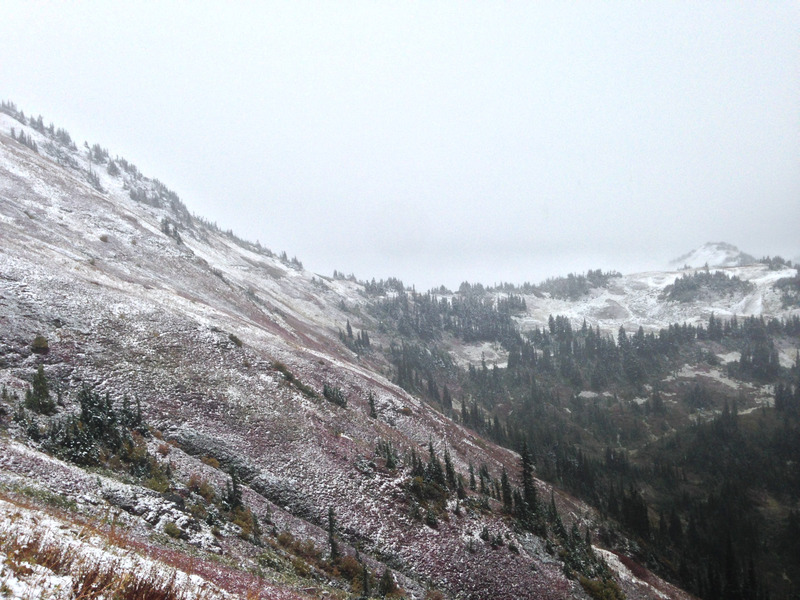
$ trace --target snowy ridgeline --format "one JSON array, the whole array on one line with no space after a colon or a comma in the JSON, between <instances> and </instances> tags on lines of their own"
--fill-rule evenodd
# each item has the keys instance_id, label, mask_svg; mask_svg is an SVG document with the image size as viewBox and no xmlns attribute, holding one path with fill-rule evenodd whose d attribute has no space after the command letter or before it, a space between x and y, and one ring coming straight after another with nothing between
<instances>
[{"instance_id":1,"label":"snowy ridgeline","mask_svg":"<svg viewBox=\"0 0 800 600\"><path fill-rule=\"evenodd\" d=\"M114 243L114 232L159 253L182 254L204 262L208 271L224 281L235 283L257 300L261 299L315 320L326 328L340 328L348 317L335 307L365 305L365 285L353 280L316 276L303 270L300 262L283 254L276 256L258 243L253 244L239 239L231 232L221 232L212 224L192 216L177 195L157 180L144 177L134 165L119 157L115 158L97 144L79 149L64 130L24 126L7 114L0 112L0 132L27 136L37 145L38 151L72 173L88 187L103 194L113 205L105 205L124 220L96 218L97 208L76 212L69 205L75 198L60 203L52 182L42 181L40 188L49 188L47 195L60 212L60 218L78 231L93 232L98 238ZM635 274L610 278L604 285L588 288L577 297L565 298L549 293L523 294L527 308L518 320L523 329L546 325L549 315L564 315L578 325L583 321L614 334L621 325L629 328L642 326L647 330L657 330L678 322L696 323L707 319L712 312L721 317L759 315L780 317L787 314L780 294L773 288L778 280L796 275L792 268L771 270L730 244L709 243L673 261L673 268L725 268L726 273L754 285L747 293L728 295L708 295L690 305L679 302L664 302L663 291L688 271L670 271ZM129 222L132 214L156 239L146 236ZM41 172L33 170L22 174L29 179L43 176ZM321 294L330 301L322 303L308 301ZM60 253L74 252L74 248L63 248ZM165 280L174 279L165 272ZM173 243L164 245L165 238Z\"/></svg>"}]
</instances>

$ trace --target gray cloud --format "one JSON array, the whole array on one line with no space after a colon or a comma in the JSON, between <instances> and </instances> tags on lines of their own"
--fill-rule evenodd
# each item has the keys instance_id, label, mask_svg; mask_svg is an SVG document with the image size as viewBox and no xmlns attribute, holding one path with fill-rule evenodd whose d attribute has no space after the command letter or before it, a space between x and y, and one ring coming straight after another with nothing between
<instances>
[{"instance_id":1,"label":"gray cloud","mask_svg":"<svg viewBox=\"0 0 800 600\"><path fill-rule=\"evenodd\" d=\"M800 36L800 9L796 3L743 4L447 3L424 5L353 3L85 3L67 6L5 2L0 29L4 93L26 110L40 113L70 130L76 139L102 143L177 190L192 210L265 245L297 255L311 269L328 274L335 268L364 277L396 275L421 287L470 281L536 281L550 275L596 267L632 270L656 267L708 240L727 240L752 253L797 256L800 215Z\"/></svg>"}]
</instances>

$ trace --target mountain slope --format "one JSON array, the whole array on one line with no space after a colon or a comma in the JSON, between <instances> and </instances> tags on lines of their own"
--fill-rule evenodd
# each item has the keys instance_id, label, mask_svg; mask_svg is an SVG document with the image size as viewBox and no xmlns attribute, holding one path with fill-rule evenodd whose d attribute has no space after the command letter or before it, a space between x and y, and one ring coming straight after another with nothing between
<instances>
[{"instance_id":1,"label":"mountain slope","mask_svg":"<svg viewBox=\"0 0 800 600\"><path fill-rule=\"evenodd\" d=\"M783 307L780 291L775 288L775 283L781 279L794 276L796 272L791 266L773 270L766 265L756 264L748 266L723 268L722 272L754 284L751 290L730 295L722 294L689 302L664 301L665 288L684 276L704 272L703 268L680 271L651 272L625 275L612 279L607 287L591 289L584 297L577 300L529 295L524 295L528 310L520 318L522 325L545 325L550 315L561 314L579 322L585 318L590 325L599 325L603 330L614 331L621 325L627 328L642 326L647 330L657 330L678 322L698 323L707 321L712 312L719 317L746 316L752 315L779 318L798 314L797 308L787 309Z\"/></svg>"},{"instance_id":2,"label":"mountain slope","mask_svg":"<svg viewBox=\"0 0 800 600\"><path fill-rule=\"evenodd\" d=\"M750 255L741 251L734 245L722 242L713 243L709 242L698 248L671 261L669 265L680 268L686 267L693 268L700 268L706 266L713 268L720 267L733 267L744 266L755 263L756 259Z\"/></svg>"},{"instance_id":3,"label":"mountain slope","mask_svg":"<svg viewBox=\"0 0 800 600\"><path fill-rule=\"evenodd\" d=\"M221 552L237 575L204 574L227 592L244 595L252 573L263 573L263 597L316 597L323 588L341 596L358 593L358 573L348 580L328 558L328 515L331 508L344 554L359 557L376 578L390 566L408 595L420 598L436 590L448 597L490 598L549 598L586 597L581 584L565 575L564 558L547 551L551 542L517 528L500 501L469 491L458 501L454 491L429 497L413 490L413 455L427 461L429 444L438 457L450 455L454 469L468 480L469 465L483 465L498 489L504 468L518 485L519 456L482 439L392 383L385 375L390 367L381 353L354 352L338 339L346 323L369 331L373 346L391 343L366 311L362 285L308 274L300 265L222 232L190 215L176 196L160 183L143 177L131 164L93 152L92 160L50 134L25 127L40 153L9 137L10 128L23 129L19 122L0 114L0 383L5 389L3 427L10 435L33 443L51 427L81 413L77 400L85 386L119 410L125 397L139 400L152 435L137 442L152 460L152 473L169 473L168 486L157 493L142 487L143 480L124 475L125 492L112 491L117 486L2 438L1 474L7 500L23 508L22 498L64 496L71 520L75 511L99 518L113 510L124 516L130 537L178 552L201 552L202 561ZM247 543L241 526L222 520L212 527L187 508L215 509L230 501L230 473L244 483L243 502L262 524L261 546ZM19 408L39 364L61 402L52 418ZM554 500L566 524L594 531L601 520L588 506L555 490ZM679 591L650 574L647 579L619 578L629 597L683 597ZM378 443L393 448L401 464L393 469L376 452ZM222 504L201 502L199 480L211 484ZM346 408L325 399L325 389L338 389L346 399ZM546 499L554 490L537 480L539 496ZM39 335L46 340L47 353L33 343ZM323 551L300 548L304 539ZM369 416L372 396L377 416ZM309 592L309 580L321 587Z\"/></svg>"}]
</instances>

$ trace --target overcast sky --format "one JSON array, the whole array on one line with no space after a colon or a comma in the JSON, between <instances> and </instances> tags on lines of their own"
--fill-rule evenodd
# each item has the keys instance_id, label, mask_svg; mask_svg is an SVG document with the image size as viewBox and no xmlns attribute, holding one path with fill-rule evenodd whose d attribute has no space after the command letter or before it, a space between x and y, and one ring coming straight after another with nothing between
<instances>
[{"instance_id":1,"label":"overcast sky","mask_svg":"<svg viewBox=\"0 0 800 600\"><path fill-rule=\"evenodd\" d=\"M396 276L423 289L442 283L527 281L594 268L633 271L659 267L707 241L727 241L752 254L800 257L800 2L518 2L180 2L4 2L0 7L0 97L69 130L77 142L99 143L177 191L191 211L275 250L298 256L309 270L328 275L335 269L364 278Z\"/></svg>"}]
</instances>

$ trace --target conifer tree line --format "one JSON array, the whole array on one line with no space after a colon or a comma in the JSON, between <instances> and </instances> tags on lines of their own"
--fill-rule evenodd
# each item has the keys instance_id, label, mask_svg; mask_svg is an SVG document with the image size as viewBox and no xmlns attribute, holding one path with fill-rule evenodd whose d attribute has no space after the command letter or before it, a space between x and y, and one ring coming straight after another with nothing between
<instances>
[{"instance_id":1,"label":"conifer tree line","mask_svg":"<svg viewBox=\"0 0 800 600\"><path fill-rule=\"evenodd\" d=\"M552 277L539 284L527 282L520 285L505 282L492 286L485 286L479 283L462 282L457 291L461 296L480 296L490 293L506 294L510 296L528 294L540 295L547 293L556 298L575 300L588 294L591 289L607 287L612 280L623 276L617 271L604 272L600 269L590 270L585 274L570 273L565 277ZM364 286L366 296L377 297L408 292L417 293L414 288L407 288L400 279L391 277L385 280L358 281ZM439 296L454 296L453 292L443 285L430 291L430 293ZM334 271L334 278L344 278L343 274ZM511 302L519 303L520 298L518 297ZM357 282L352 275L346 278Z\"/></svg>"},{"instance_id":2,"label":"conifer tree line","mask_svg":"<svg viewBox=\"0 0 800 600\"><path fill-rule=\"evenodd\" d=\"M748 427L742 429L735 402L725 402L721 414L711 421L666 439L631 462L626 451L606 447L603 458L586 451L569 438L567 421L554 420L551 412L538 413L539 428L515 415L519 427L491 418L484 434L521 451L524 457L530 440L537 450L537 476L556 482L594 505L655 554L648 566L703 598L767 598L770 587L770 565L796 555L797 512L793 508L781 522L778 537L766 528L757 497L765 491L791 506L800 495L800 474L790 467L800 453L800 376L792 384L776 386L775 409L748 415ZM696 481L705 481L707 487L697 490ZM767 436L752 428L757 422ZM603 542L612 546L614 537L606 537ZM514 495L513 507L521 503Z\"/></svg>"},{"instance_id":3,"label":"conifer tree line","mask_svg":"<svg viewBox=\"0 0 800 600\"><path fill-rule=\"evenodd\" d=\"M516 327L510 316L526 311L525 300L520 296L511 294L504 298L494 299L483 294L471 293L450 298L437 296L430 292L424 294L402 291L391 297L384 298L370 305L370 309L377 318L402 336L413 337L428 341L440 339L444 332L450 332L467 342L482 341L500 341L514 334Z\"/></svg>"},{"instance_id":4,"label":"conifer tree line","mask_svg":"<svg viewBox=\"0 0 800 600\"><path fill-rule=\"evenodd\" d=\"M103 191L97 171L92 167L105 165L109 175L116 177L125 176L124 185L133 200L157 207L168 207L176 220L187 226L195 221L215 231L219 231L216 225L199 218L194 218L175 192L171 190L159 180L145 178L135 165L120 156L111 159L108 150L95 143L91 146L84 142L89 165L88 169L82 168L75 157L78 147L67 130L58 127L51 123L46 127L42 116L28 117L11 101L0 101L0 111L12 117L24 126L29 126L47 139L42 148L61 165L80 172L91 185L99 191ZM38 152L40 149L31 135L21 131L12 131L13 138ZM225 233L235 241L253 251L271 254L257 244L247 242L236 237L231 231Z\"/></svg>"},{"instance_id":5,"label":"conifer tree line","mask_svg":"<svg viewBox=\"0 0 800 600\"><path fill-rule=\"evenodd\" d=\"M24 131L20 130L19 134L16 133L15 128L11 127L11 137L15 140L29 148L38 154L38 146L30 134L26 135Z\"/></svg>"},{"instance_id":6,"label":"conifer tree line","mask_svg":"<svg viewBox=\"0 0 800 600\"><path fill-rule=\"evenodd\" d=\"M729 296L737 294L745 294L756 288L752 282L742 280L738 276L719 271L711 272L707 270L701 270L691 274L685 273L671 284L665 287L661 295L663 299L680 302L689 302L707 297L722 296Z\"/></svg>"},{"instance_id":7,"label":"conifer tree line","mask_svg":"<svg viewBox=\"0 0 800 600\"><path fill-rule=\"evenodd\" d=\"M347 347L356 352L368 352L371 348L371 344L368 333L367 331L362 329L355 335L349 320L346 320L345 331L339 330L339 338Z\"/></svg>"},{"instance_id":8,"label":"conifer tree line","mask_svg":"<svg viewBox=\"0 0 800 600\"><path fill-rule=\"evenodd\" d=\"M569 300L577 300L586 295L594 288L606 288L611 280L623 276L617 271L604 272L600 269L590 270L584 275L571 273L564 277L550 278L538 286L528 286L524 293L549 293L552 297Z\"/></svg>"},{"instance_id":9,"label":"conifer tree line","mask_svg":"<svg viewBox=\"0 0 800 600\"><path fill-rule=\"evenodd\" d=\"M496 510L510 520L516 529L531 532L543 537L551 553L561 555L568 576L577 578L587 585L596 585L609 591L617 589L611 578L611 572L605 562L596 555L592 549L591 534L587 529L581 532L575 524L568 530L563 522L552 495L548 506L540 500L535 481L533 459L525 445L521 451L518 472L511 474L503 466L498 476L493 477L484 463L477 470L470 462L467 476L456 471L448 448L441 454L437 453L432 442L428 442L427 457L419 454L413 446L402 460L402 467L408 470L407 491L414 500L411 515L432 528L438 528L442 518L446 518L445 500L456 498L454 513L458 515L466 508L483 511ZM514 543L484 527L478 537L496 549L507 545L510 552L520 551ZM387 469L391 457L393 469L401 467L389 443L379 442L375 454L387 457ZM518 488L512 480L520 481Z\"/></svg>"},{"instance_id":10,"label":"conifer tree line","mask_svg":"<svg viewBox=\"0 0 800 600\"><path fill-rule=\"evenodd\" d=\"M591 343L575 344L576 339L592 340L591 327L571 334L567 319L552 318L548 330L533 334L530 339L549 340L554 353L541 352L535 360L546 365L544 371L527 372L511 359L507 369L471 368L462 392L471 391L472 400L461 399L460 421L499 443L517 449L533 447L538 476L555 482L592 503L655 553L648 566L703 598L767 598L772 580L764 575L775 561L785 565L794 543L784 535L776 537L765 528L756 497L760 490L767 490L792 506L793 498L800 497L800 475L786 468L800 452L800 360L790 369L780 367L774 340L781 335L797 340L797 318L782 321L753 318L725 321L711 317L708 326L674 326L658 335L627 335L621 330L616 342L604 341L609 365L617 355L617 377L612 370L607 376L620 391L633 384L625 362L638 357L649 376L642 381L656 381L699 340L732 343L742 349L741 358L726 367L731 376L760 383L775 382L775 411L750 415L748 421L762 420L765 434L738 427L736 398L724 399L697 383L687 389L681 401L690 410L706 410L722 404L721 414L709 422L666 439L661 447L631 463L625 450L615 450L612 445L645 444L647 431L641 427L645 415L664 420L667 411L656 384L647 402L625 422L610 417L607 409L564 392L564 382L571 384L575 379L558 364L571 349L572 358L585 356ZM585 431L593 432L608 444L604 457L586 448ZM510 400L515 419L503 423L493 408ZM674 360L655 353L656 361L639 352L649 346L673 353ZM712 482L706 493L697 493L690 480ZM570 408L569 417L563 413L562 405Z\"/></svg>"},{"instance_id":11,"label":"conifer tree line","mask_svg":"<svg viewBox=\"0 0 800 600\"><path fill-rule=\"evenodd\" d=\"M325 383L323 389L323 396L332 403L343 408L347 406L347 398L342 389L336 386Z\"/></svg>"},{"instance_id":12,"label":"conifer tree line","mask_svg":"<svg viewBox=\"0 0 800 600\"><path fill-rule=\"evenodd\" d=\"M51 123L45 127L42 116L27 118L22 110L18 109L16 105L10 101L0 101L0 111L10 116L23 125L27 125L42 134L46 136L58 144L70 150L78 150L70 135L66 130L56 127ZM25 135L24 132L20 132L20 136Z\"/></svg>"},{"instance_id":13,"label":"conifer tree line","mask_svg":"<svg viewBox=\"0 0 800 600\"><path fill-rule=\"evenodd\" d=\"M71 462L84 466L100 465L113 455L132 461L130 467L140 475L151 470L152 464L140 462L146 457L138 456L135 438L150 435L144 420L138 398L133 404L126 395L119 404L113 402L109 393L102 395L85 386L78 391L76 401L80 412L67 412L60 388L55 398L40 363L26 392L24 402L19 404L14 419L24 426L28 434L34 441L41 442L45 449ZM4 399L12 400L4 388Z\"/></svg>"},{"instance_id":14,"label":"conifer tree line","mask_svg":"<svg viewBox=\"0 0 800 600\"><path fill-rule=\"evenodd\" d=\"M25 132L21 127L19 131L13 128L12 137L37 152L43 149L61 165L81 172L84 178L98 191L104 191L96 167L103 165L110 176L123 178L123 184L131 199L152 206L170 209L174 221L187 228L194 225L199 225L224 235L242 247L254 252L271 257L276 255L258 242L250 242L235 235L232 230L223 231L215 223L191 214L176 192L170 189L162 181L145 177L133 163L119 156L112 159L107 149L96 143L91 145L85 142L84 146L89 164L88 168L83 168L76 159L78 147L67 130L57 127L52 123L46 126L42 116L29 117L11 101L0 101L0 112L7 114L24 126L27 126L47 138L41 149L31 134ZM289 259L284 251L279 258L289 267L299 269L303 268L302 262L296 257ZM177 238L177 227L169 233Z\"/></svg>"},{"instance_id":15,"label":"conifer tree line","mask_svg":"<svg viewBox=\"0 0 800 600\"><path fill-rule=\"evenodd\" d=\"M800 344L800 318L731 317L723 319L712 314L705 324L676 323L656 332L618 330L613 337L583 323L576 329L567 317L551 316L546 327L520 333L509 311L500 310L490 298L453 300L430 294L396 292L373 309L385 333L397 336L384 351L395 366L395 382L497 443L528 454L538 477L557 483L593 504L652 553L639 559L655 571L704 598L764 598L780 589L766 575L772 562L784 565L793 551L792 540L766 530L753 494L765 488L785 499L800 496L797 478L780 465L793 464L792 454L800 455L798 418L774 417L771 409L764 414L766 436L731 426L739 421L735 393L728 398L698 382L669 391L670 402L678 402L686 412L711 415L708 422L666 438L663 447L630 460L626 447L644 447L650 436L647 423L673 423L661 382L687 362L698 361L741 381L774 385L775 410L784 416L800 414L800 358L790 370L780 364L778 349L780 343ZM524 492L505 485L502 476L492 479L472 465L464 486L488 494L534 531L542 531L542 517L521 508L529 505ZM499 342L508 352L507 364L499 367L484 360L462 373L438 342L446 332L466 340ZM412 473L425 484L441 482L438 467L412 457ZM738 351L739 358L722 365L709 346L720 352ZM576 395L581 390L593 390L605 400L587 400ZM714 482L698 494L691 481ZM415 492L422 497L435 495L422 484ZM646 396L643 405L624 400L635 395ZM613 530L607 529L604 544L613 545ZM798 522L793 508L784 526ZM679 461L675 457L701 456L705 459ZM733 457L722 466L717 459L718 455ZM424 509L419 518L436 522ZM457 311L469 305L469 319ZM512 410L513 420L500 416Z\"/></svg>"},{"instance_id":16,"label":"conifer tree line","mask_svg":"<svg viewBox=\"0 0 800 600\"><path fill-rule=\"evenodd\" d=\"M726 366L731 377L765 383L774 382L782 373L774 338L781 335L793 338L800 336L800 316L781 320L756 317L721 319L712 314L707 325L674 324L657 332L645 332L641 326L631 335L621 326L615 339L584 323L575 331L568 317L550 316L547 328L536 328L521 334L508 314L489 309L489 313L509 317L504 327L483 330L478 336L467 335L463 341L497 341L509 352L505 369L490 368L484 360L479 367L469 365L469 375L484 396L503 395L499 379L511 376L517 385L526 382L533 387L539 381L549 381L555 384L565 383L572 388L600 391L617 388L639 389L645 384L659 382L679 362L683 360L687 350L699 342L710 341L727 344L739 350L741 357ZM402 387L438 403L442 401L436 380L443 372L455 370L448 352L438 350L435 342L447 328L444 320L438 323L438 334L417 337L403 334L403 322L423 322L401 316L395 323L403 341L390 344L388 354L396 369L395 382ZM406 302L399 297L391 301L397 307L406 306ZM715 361L715 356L706 354L708 360ZM417 314L410 308L404 314Z\"/></svg>"},{"instance_id":17,"label":"conifer tree line","mask_svg":"<svg viewBox=\"0 0 800 600\"><path fill-rule=\"evenodd\" d=\"M114 402L110 393L103 394L83 385L71 400L62 393L62 382L55 380L55 384L46 377L42 364L39 364L22 401L3 387L2 400L16 407L13 417L28 437L45 451L62 459L83 467L105 467L115 471L120 471L141 479L144 485L160 492L168 490L172 476L170 463L159 460L148 451L145 439L151 436L151 428L145 423L139 400L132 401L126 396Z\"/></svg>"},{"instance_id":18,"label":"conifer tree line","mask_svg":"<svg viewBox=\"0 0 800 600\"><path fill-rule=\"evenodd\" d=\"M102 394L84 384L79 388L73 400L62 395L63 382L48 380L44 372L43 365L39 364L22 401L4 387L2 391L2 401L16 407L13 417L27 436L45 452L82 467L99 467L139 479L141 484L160 493L169 494L175 487L171 461L158 458L148 451L146 439L162 435L145 422L139 400L132 401L126 396L114 401L110 392ZM227 521L238 527L240 537L259 545L261 532L259 520L244 502L240 481L235 471L231 471L230 478L223 491L217 493L208 482L196 475L189 478L186 487L197 495L194 506L184 507L181 500L181 509L212 526ZM163 531L174 538L186 535L171 521ZM169 444L160 444L159 453L165 458L170 452ZM208 464L219 464L211 460Z\"/></svg>"}]
</instances>

